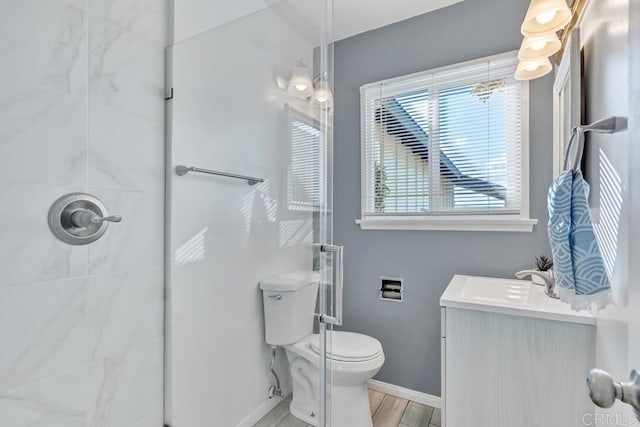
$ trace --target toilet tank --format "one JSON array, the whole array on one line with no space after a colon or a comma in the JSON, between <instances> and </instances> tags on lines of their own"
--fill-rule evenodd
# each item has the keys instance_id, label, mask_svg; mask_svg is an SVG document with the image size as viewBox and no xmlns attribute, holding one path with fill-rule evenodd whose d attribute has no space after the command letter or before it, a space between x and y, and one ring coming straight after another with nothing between
<instances>
[{"instance_id":1,"label":"toilet tank","mask_svg":"<svg viewBox=\"0 0 640 427\"><path fill-rule=\"evenodd\" d=\"M263 295L265 326L265 339L267 344L278 346L292 344L313 332L314 317L319 281L319 273L312 271L295 271L275 276L262 280L260 285Z\"/></svg>"}]
</instances>

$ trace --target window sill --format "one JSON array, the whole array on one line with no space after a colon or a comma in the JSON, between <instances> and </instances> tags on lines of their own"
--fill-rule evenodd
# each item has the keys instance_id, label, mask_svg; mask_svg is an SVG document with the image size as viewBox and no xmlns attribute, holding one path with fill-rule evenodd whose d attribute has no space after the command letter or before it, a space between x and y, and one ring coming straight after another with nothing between
<instances>
[{"instance_id":1,"label":"window sill","mask_svg":"<svg viewBox=\"0 0 640 427\"><path fill-rule=\"evenodd\" d=\"M425 230L448 231L478 231L501 232L532 232L534 227L538 223L538 219L529 219L509 217L504 218L488 217L475 217L465 216L457 217L453 216L439 217L424 217L414 218L398 216L389 216L385 217L369 217L355 221L362 230Z\"/></svg>"}]
</instances>

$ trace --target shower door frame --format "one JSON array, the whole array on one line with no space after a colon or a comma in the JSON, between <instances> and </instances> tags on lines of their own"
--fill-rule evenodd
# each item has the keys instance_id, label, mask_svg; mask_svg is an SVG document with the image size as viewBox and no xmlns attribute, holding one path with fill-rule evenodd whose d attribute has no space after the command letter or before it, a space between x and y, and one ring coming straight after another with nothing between
<instances>
[{"instance_id":1,"label":"shower door frame","mask_svg":"<svg viewBox=\"0 0 640 427\"><path fill-rule=\"evenodd\" d=\"M343 247L334 245L333 234L333 162L334 158L333 141L333 110L328 108L320 108L321 144L320 168L321 196L319 219L319 235L317 239L321 282L319 288L318 320L319 330L319 383L320 388L319 427L332 427L331 390L333 382L331 376L331 361L327 356L331 349L330 335L336 325L342 325ZM325 78L332 94L333 90L333 0L323 0L321 20L321 35L319 69L319 78Z\"/></svg>"}]
</instances>

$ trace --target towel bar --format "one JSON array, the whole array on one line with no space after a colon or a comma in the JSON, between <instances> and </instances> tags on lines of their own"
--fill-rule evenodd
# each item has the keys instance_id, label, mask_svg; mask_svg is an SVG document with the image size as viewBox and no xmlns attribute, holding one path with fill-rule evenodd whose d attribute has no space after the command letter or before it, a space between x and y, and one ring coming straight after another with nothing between
<instances>
[{"instance_id":1,"label":"towel bar","mask_svg":"<svg viewBox=\"0 0 640 427\"><path fill-rule=\"evenodd\" d=\"M263 178L259 178L248 176L230 173L223 172L195 167L189 167L182 165L178 165L175 169L177 176L183 176L190 172L202 173L232 178L237 179L246 180L248 184L252 186L265 181Z\"/></svg>"}]
</instances>

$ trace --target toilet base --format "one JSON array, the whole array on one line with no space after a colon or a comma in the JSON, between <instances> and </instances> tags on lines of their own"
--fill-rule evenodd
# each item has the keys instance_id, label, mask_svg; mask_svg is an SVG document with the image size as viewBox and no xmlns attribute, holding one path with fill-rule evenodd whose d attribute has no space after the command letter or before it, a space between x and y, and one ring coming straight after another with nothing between
<instances>
[{"instance_id":1,"label":"toilet base","mask_svg":"<svg viewBox=\"0 0 640 427\"><path fill-rule=\"evenodd\" d=\"M328 370L327 374L332 383L328 390L327 412L330 417L329 424L333 427L373 427L368 392L368 382L379 370L384 362L384 355L381 350L374 358L356 362L348 362L331 359L328 365ZM293 386L293 397L290 406L290 413L295 417L315 427L319 426L319 412L320 408L319 389L319 356L311 348L309 343L315 336L310 335L295 343L284 348L290 365L290 370Z\"/></svg>"},{"instance_id":2,"label":"toilet base","mask_svg":"<svg viewBox=\"0 0 640 427\"><path fill-rule=\"evenodd\" d=\"M363 382L355 385L345 385L333 384L328 393L328 412L331 416L331 427L373 427L369 400L367 382ZM293 397L290 406L290 414L308 424L318 427L319 423L319 400L318 396L319 390L317 374L317 366L303 357L288 353L290 364L290 370L293 382Z\"/></svg>"},{"instance_id":3,"label":"toilet base","mask_svg":"<svg viewBox=\"0 0 640 427\"><path fill-rule=\"evenodd\" d=\"M328 424L334 427L373 427L370 409L370 405L368 397L368 390L366 385L347 387L333 386L328 402L328 411L331 415L331 422ZM305 399L296 400L296 393L294 385L293 399L290 405L290 412L293 416L310 425L317 427L319 424L319 418L316 410L311 409ZM315 405L319 407L319 403L316 400Z\"/></svg>"},{"instance_id":4,"label":"toilet base","mask_svg":"<svg viewBox=\"0 0 640 427\"><path fill-rule=\"evenodd\" d=\"M308 424L316 427L319 425L319 421L318 416L315 411L309 411L308 408L300 408L294 404L293 399L289 408L290 413L296 418Z\"/></svg>"}]
</instances>

